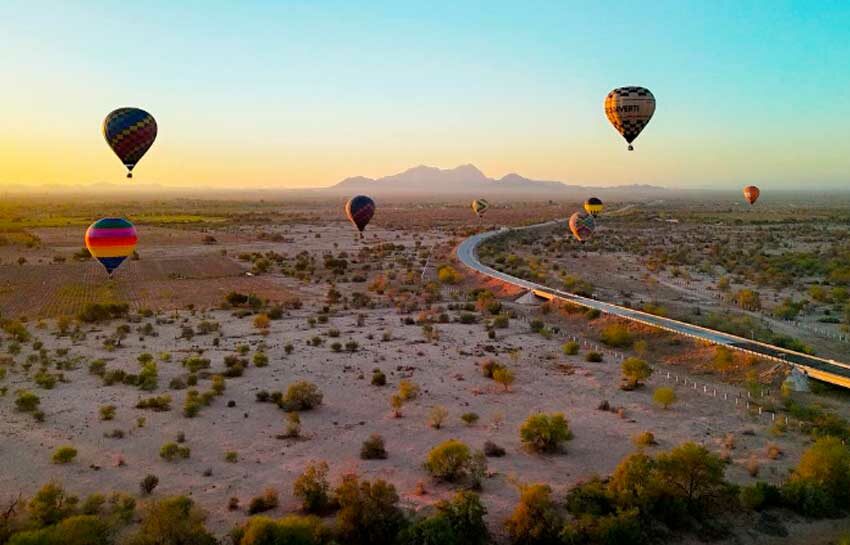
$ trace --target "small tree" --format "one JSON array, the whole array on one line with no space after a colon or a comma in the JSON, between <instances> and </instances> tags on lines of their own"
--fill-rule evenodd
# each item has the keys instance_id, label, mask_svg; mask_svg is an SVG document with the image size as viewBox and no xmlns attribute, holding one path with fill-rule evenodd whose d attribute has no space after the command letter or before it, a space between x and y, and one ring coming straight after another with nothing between
<instances>
[{"instance_id":1,"label":"small tree","mask_svg":"<svg viewBox=\"0 0 850 545\"><path fill-rule=\"evenodd\" d=\"M393 410L393 416L396 418L400 418L402 415L401 410L405 401L402 398L399 394L393 394L390 399L390 405Z\"/></svg>"},{"instance_id":2,"label":"small tree","mask_svg":"<svg viewBox=\"0 0 850 545\"><path fill-rule=\"evenodd\" d=\"M302 510L309 513L320 513L324 511L329 504L329 494L330 486L327 478L329 471L328 463L324 461L310 463L302 474L293 483L293 495L301 501Z\"/></svg>"},{"instance_id":3,"label":"small tree","mask_svg":"<svg viewBox=\"0 0 850 545\"><path fill-rule=\"evenodd\" d=\"M556 452L560 448L562 443L569 440L573 437L567 421L562 412L550 414L539 413L529 416L520 428L520 439L525 446L534 452Z\"/></svg>"},{"instance_id":4,"label":"small tree","mask_svg":"<svg viewBox=\"0 0 850 545\"><path fill-rule=\"evenodd\" d=\"M622 376L626 388L631 389L640 386L642 381L650 377L653 371L645 360L634 357L629 357L624 360L621 366Z\"/></svg>"},{"instance_id":5,"label":"small tree","mask_svg":"<svg viewBox=\"0 0 850 545\"><path fill-rule=\"evenodd\" d=\"M462 442L454 439L450 439L433 448L429 453L424 465L427 471L433 476L438 479L453 482L464 478L468 473L471 454L469 447Z\"/></svg>"},{"instance_id":6,"label":"small tree","mask_svg":"<svg viewBox=\"0 0 850 545\"><path fill-rule=\"evenodd\" d=\"M509 369L504 367L496 369L493 373L493 380L503 386L504 391L509 391L510 387L513 383L515 379L514 373Z\"/></svg>"},{"instance_id":7,"label":"small tree","mask_svg":"<svg viewBox=\"0 0 850 545\"><path fill-rule=\"evenodd\" d=\"M448 411L445 407L439 406L435 406L430 411L428 420L429 426L435 429L440 429L448 416Z\"/></svg>"},{"instance_id":8,"label":"small tree","mask_svg":"<svg viewBox=\"0 0 850 545\"><path fill-rule=\"evenodd\" d=\"M563 520L551 495L551 488L544 484L532 484L521 487L520 500L511 516L506 520L505 524L511 543L518 545L547 544L560 544L559 535L563 525Z\"/></svg>"},{"instance_id":9,"label":"small tree","mask_svg":"<svg viewBox=\"0 0 850 545\"><path fill-rule=\"evenodd\" d=\"M653 401L665 409L666 409L677 401L677 396L672 387L663 386L655 389L653 393Z\"/></svg>"},{"instance_id":10,"label":"small tree","mask_svg":"<svg viewBox=\"0 0 850 545\"><path fill-rule=\"evenodd\" d=\"M405 521L404 514L398 505L399 498L394 486L379 479L373 482L359 480L356 475L351 474L343 477L342 483L335 491L335 496L340 508L335 519L339 542L354 545L388 544L394 542Z\"/></svg>"}]
</instances>

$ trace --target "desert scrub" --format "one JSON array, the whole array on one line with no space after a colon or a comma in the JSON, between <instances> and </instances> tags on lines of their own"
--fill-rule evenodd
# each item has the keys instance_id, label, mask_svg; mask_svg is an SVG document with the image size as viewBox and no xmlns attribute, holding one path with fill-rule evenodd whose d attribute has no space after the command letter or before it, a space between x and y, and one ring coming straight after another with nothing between
<instances>
[{"instance_id":1,"label":"desert scrub","mask_svg":"<svg viewBox=\"0 0 850 545\"><path fill-rule=\"evenodd\" d=\"M145 399L141 399L136 403L136 408L141 409L148 409L157 412L163 412L171 410L171 397L167 395L156 396Z\"/></svg>"},{"instance_id":2,"label":"desert scrub","mask_svg":"<svg viewBox=\"0 0 850 545\"><path fill-rule=\"evenodd\" d=\"M253 360L253 364L255 367L262 368L268 366L269 360L267 355L263 352L258 352L254 353Z\"/></svg>"},{"instance_id":3,"label":"desert scrub","mask_svg":"<svg viewBox=\"0 0 850 545\"><path fill-rule=\"evenodd\" d=\"M494 370L493 375L493 380L502 386L504 391L509 391L511 386L515 380L515 374L509 369L505 367Z\"/></svg>"},{"instance_id":4,"label":"desert scrub","mask_svg":"<svg viewBox=\"0 0 850 545\"><path fill-rule=\"evenodd\" d=\"M448 411L445 407L439 406L435 406L430 410L428 418L428 425L435 429L440 429L448 416Z\"/></svg>"},{"instance_id":5,"label":"desert scrub","mask_svg":"<svg viewBox=\"0 0 850 545\"><path fill-rule=\"evenodd\" d=\"M579 352L580 346L577 341L569 341L564 343L561 348L564 355L577 355Z\"/></svg>"},{"instance_id":6,"label":"desert scrub","mask_svg":"<svg viewBox=\"0 0 850 545\"><path fill-rule=\"evenodd\" d=\"M653 433L649 431L645 431L635 435L632 440L636 447L646 447L656 445L657 443Z\"/></svg>"},{"instance_id":7,"label":"desert scrub","mask_svg":"<svg viewBox=\"0 0 850 545\"><path fill-rule=\"evenodd\" d=\"M461 420L468 426L473 426L478 422L480 417L477 413L472 412L468 412L461 415Z\"/></svg>"},{"instance_id":8,"label":"desert scrub","mask_svg":"<svg viewBox=\"0 0 850 545\"><path fill-rule=\"evenodd\" d=\"M226 462L230 463L234 463L238 462L238 453L235 451L229 451L225 453L225 457L224 458Z\"/></svg>"},{"instance_id":9,"label":"desert scrub","mask_svg":"<svg viewBox=\"0 0 850 545\"><path fill-rule=\"evenodd\" d=\"M631 346L633 342L633 338L626 324L616 323L607 326L603 329L600 335L600 339L602 343L612 347L621 348L627 348Z\"/></svg>"},{"instance_id":10,"label":"desert scrub","mask_svg":"<svg viewBox=\"0 0 850 545\"><path fill-rule=\"evenodd\" d=\"M330 498L329 494L330 486L328 480L329 467L327 463L323 461L310 463L304 471L293 483L293 495L301 501L301 509L308 513L319 514L326 510L330 504Z\"/></svg>"},{"instance_id":11,"label":"desert scrub","mask_svg":"<svg viewBox=\"0 0 850 545\"><path fill-rule=\"evenodd\" d=\"M385 459L387 458L387 452L385 448L384 440L381 435L376 433L371 435L368 439L363 442L360 452L360 458L364 460Z\"/></svg>"},{"instance_id":12,"label":"desert scrub","mask_svg":"<svg viewBox=\"0 0 850 545\"><path fill-rule=\"evenodd\" d=\"M483 451L486 456L491 457L501 457L505 456L506 452L504 448L493 442L489 440L484 443Z\"/></svg>"},{"instance_id":13,"label":"desert scrub","mask_svg":"<svg viewBox=\"0 0 850 545\"><path fill-rule=\"evenodd\" d=\"M436 479L450 482L454 482L462 479L467 476L472 458L472 454L468 446L462 442L454 439L450 439L434 447L429 453L424 464L425 469Z\"/></svg>"},{"instance_id":14,"label":"desert scrub","mask_svg":"<svg viewBox=\"0 0 850 545\"><path fill-rule=\"evenodd\" d=\"M375 369L372 376L371 380L371 384L375 386L382 386L386 385L387 380L385 375L380 369Z\"/></svg>"},{"instance_id":15,"label":"desert scrub","mask_svg":"<svg viewBox=\"0 0 850 545\"><path fill-rule=\"evenodd\" d=\"M287 411L302 411L315 409L323 402L323 395L321 391L315 384L305 381L299 381L290 385L282 399L280 407Z\"/></svg>"},{"instance_id":16,"label":"desert scrub","mask_svg":"<svg viewBox=\"0 0 850 545\"><path fill-rule=\"evenodd\" d=\"M276 490L272 488L268 488L262 494L251 499L248 508L248 513L252 515L255 514L269 511L274 509L278 506L279 502L278 494Z\"/></svg>"},{"instance_id":17,"label":"desert scrub","mask_svg":"<svg viewBox=\"0 0 850 545\"><path fill-rule=\"evenodd\" d=\"M520 438L524 446L530 450L541 453L551 453L560 450L562 443L572 439L573 436L566 419L562 413L555 413L549 414L539 413L529 416L520 428Z\"/></svg>"},{"instance_id":18,"label":"desert scrub","mask_svg":"<svg viewBox=\"0 0 850 545\"><path fill-rule=\"evenodd\" d=\"M78 452L74 447L70 446L62 446L55 450L52 456L52 462L55 464L64 464L69 463L75 459L78 453Z\"/></svg>"},{"instance_id":19,"label":"desert scrub","mask_svg":"<svg viewBox=\"0 0 850 545\"><path fill-rule=\"evenodd\" d=\"M600 353L595 351L591 351L586 354L585 359L588 362L597 363L603 361L603 355Z\"/></svg>"},{"instance_id":20,"label":"desert scrub","mask_svg":"<svg viewBox=\"0 0 850 545\"><path fill-rule=\"evenodd\" d=\"M180 445L174 442L169 442L162 446L159 453L160 457L169 462L173 461L179 458L183 459L187 459L191 456L191 451L189 447Z\"/></svg>"},{"instance_id":21,"label":"desert scrub","mask_svg":"<svg viewBox=\"0 0 850 545\"><path fill-rule=\"evenodd\" d=\"M100 420L105 421L109 421L113 420L116 412L116 407L113 405L103 405L99 409Z\"/></svg>"},{"instance_id":22,"label":"desert scrub","mask_svg":"<svg viewBox=\"0 0 850 545\"><path fill-rule=\"evenodd\" d=\"M666 409L676 402L677 398L675 391L670 387L663 386L655 389L652 397L654 402L663 408Z\"/></svg>"},{"instance_id":23,"label":"desert scrub","mask_svg":"<svg viewBox=\"0 0 850 545\"><path fill-rule=\"evenodd\" d=\"M22 390L17 393L15 404L18 411L31 413L36 411L40 404L40 398L35 394L26 390Z\"/></svg>"},{"instance_id":24,"label":"desert scrub","mask_svg":"<svg viewBox=\"0 0 850 545\"><path fill-rule=\"evenodd\" d=\"M403 402L409 401L417 398L420 392L420 387L416 384L403 378L399 383L397 395L400 397Z\"/></svg>"},{"instance_id":25,"label":"desert scrub","mask_svg":"<svg viewBox=\"0 0 850 545\"><path fill-rule=\"evenodd\" d=\"M140 490L143 495L150 495L159 483L158 477L152 474L147 474L140 482Z\"/></svg>"},{"instance_id":26,"label":"desert scrub","mask_svg":"<svg viewBox=\"0 0 850 545\"><path fill-rule=\"evenodd\" d=\"M621 373L623 382L622 389L631 390L641 386L642 382L651 376L653 371L646 361L635 357L629 357L624 360L621 365Z\"/></svg>"}]
</instances>

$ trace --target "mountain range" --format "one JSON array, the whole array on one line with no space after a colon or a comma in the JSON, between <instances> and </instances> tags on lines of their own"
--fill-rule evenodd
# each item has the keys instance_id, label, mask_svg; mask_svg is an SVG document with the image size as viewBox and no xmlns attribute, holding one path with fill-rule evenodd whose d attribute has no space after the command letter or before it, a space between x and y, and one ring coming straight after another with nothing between
<instances>
[{"instance_id":1,"label":"mountain range","mask_svg":"<svg viewBox=\"0 0 850 545\"><path fill-rule=\"evenodd\" d=\"M359 176L347 178L323 191L348 194L365 193L378 196L383 195L429 194L433 195L456 194L489 196L499 194L539 196L548 195L564 197L573 194L583 194L589 191L600 194L613 193L638 193L649 196L665 193L671 190L661 187L645 185L632 185L605 187L586 187L578 185L570 185L557 181L531 180L513 172L497 179L488 177L474 165L466 164L450 169L442 169L423 165L411 168L400 173L375 179Z\"/></svg>"}]
</instances>

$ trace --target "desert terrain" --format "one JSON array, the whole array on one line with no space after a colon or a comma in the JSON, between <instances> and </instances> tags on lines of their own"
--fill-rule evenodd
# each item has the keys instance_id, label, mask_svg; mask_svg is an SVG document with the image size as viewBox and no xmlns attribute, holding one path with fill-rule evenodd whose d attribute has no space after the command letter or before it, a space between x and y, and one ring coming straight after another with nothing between
<instances>
[{"instance_id":1,"label":"desert terrain","mask_svg":"<svg viewBox=\"0 0 850 545\"><path fill-rule=\"evenodd\" d=\"M264 514L277 517L303 511L292 485L311 463L327 462L332 485L348 474L392 482L406 511L426 513L466 484L435 476L423 466L432 448L450 439L489 453L478 488L493 541L509 541L504 522L515 511L524 484L547 483L557 499L593 476L607 477L635 450L655 456L691 441L723 460L726 481L743 488L759 481L781 486L825 427L850 438L850 396L819 383L808 392L791 392L782 386L790 370L657 331L536 301L461 269L452 254L460 239L478 231L566 217L581 204L551 201L494 206L484 219L475 219L464 202L384 203L361 241L340 212L340 203L305 199L297 202L179 201L70 207L53 203L21 203L5 209L0 228L0 306L4 331L0 354L0 507L53 481L79 497L115 491L149 499L184 494L204 510L209 531L220 537L247 520L250 500L273 488L280 502ZM846 358L849 351L841 288L846 256L847 214L823 207L777 207L752 213L719 205L696 211L683 203L612 203L591 244L577 245L563 227L507 239L482 251L482 260L514 274L677 317L743 329L766 340L782 338L825 356ZM803 543L827 543L850 526L846 518L814 519L783 509L778 517L761 511L727 513L734 529L711 538L728 543ZM111 278L81 250L83 233L97 210L113 207L137 223L138 251ZM519 434L527 417L563 413L572 436L552 452L535 452ZM625 389L621 366L628 357L647 362L653 373ZM299 382L312 385L312 403L295 409L280 399ZM376 433L387 448L384 459L361 459L361 446ZM747 256L755 255L784 274L759 276ZM792 264L813 259L818 253L835 255L830 268ZM682 542L703 539L707 533L697 524L674 537ZM671 387L676 398L666 408L653 397L659 387ZM746 307L739 296L744 289L758 291L760 305ZM152 492L140 493L140 483L150 474L159 480ZM70 446L76 454L59 464L55 453ZM38 397L32 409L18 401L26 394ZM509 378L494 380L496 368L509 369ZM792 316L780 312L782 305L800 307Z\"/></svg>"}]
</instances>

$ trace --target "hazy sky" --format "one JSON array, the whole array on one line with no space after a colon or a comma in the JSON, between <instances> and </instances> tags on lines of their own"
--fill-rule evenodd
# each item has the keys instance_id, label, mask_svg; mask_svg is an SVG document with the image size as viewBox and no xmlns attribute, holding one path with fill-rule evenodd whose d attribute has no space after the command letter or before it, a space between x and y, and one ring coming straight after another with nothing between
<instances>
[{"instance_id":1,"label":"hazy sky","mask_svg":"<svg viewBox=\"0 0 850 545\"><path fill-rule=\"evenodd\" d=\"M117 106L140 106L156 116L160 132L156 143L136 169L135 184L274 187L328 185L348 175L382 176L419 164L448 167L471 162L494 177L514 171L529 177L593 185L640 183L687 187L734 187L751 182L779 188L850 188L850 2L779 1L505 2L322 2L26 1L0 0L0 187L16 183L123 183L123 167L105 143L99 129L104 115ZM654 118L631 152L606 121L601 104L609 89L625 84L650 87L659 103Z\"/></svg>"}]
</instances>

